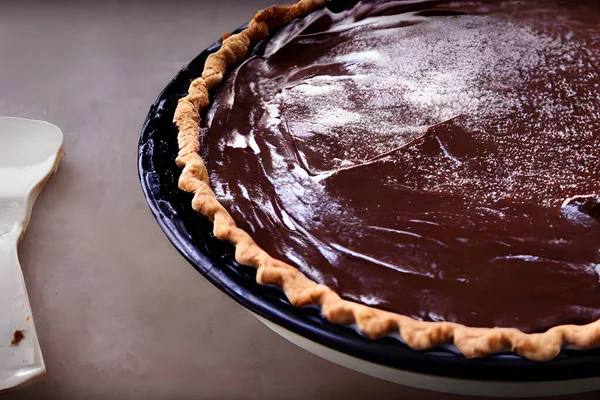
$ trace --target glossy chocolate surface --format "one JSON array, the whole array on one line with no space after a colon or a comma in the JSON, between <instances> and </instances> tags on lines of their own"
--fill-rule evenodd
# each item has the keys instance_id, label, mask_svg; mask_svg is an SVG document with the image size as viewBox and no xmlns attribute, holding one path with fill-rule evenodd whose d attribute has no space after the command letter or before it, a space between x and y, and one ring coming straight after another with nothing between
<instances>
[{"instance_id":1,"label":"glossy chocolate surface","mask_svg":"<svg viewBox=\"0 0 600 400\"><path fill-rule=\"evenodd\" d=\"M531 332L566 323L586 323L600 318L600 66L600 6L594 2L456 2L365 2L340 15L322 11L289 25L232 73L219 90L204 120L203 149L215 193L237 222L270 254L297 267L310 277L335 289L343 297L424 320L450 320L474 326L512 326Z\"/></svg>"}]
</instances>

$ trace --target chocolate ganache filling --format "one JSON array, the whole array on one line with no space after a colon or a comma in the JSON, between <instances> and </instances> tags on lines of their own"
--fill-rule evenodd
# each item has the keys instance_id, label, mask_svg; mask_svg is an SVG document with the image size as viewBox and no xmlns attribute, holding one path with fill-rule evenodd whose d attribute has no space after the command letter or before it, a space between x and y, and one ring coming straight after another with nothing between
<instances>
[{"instance_id":1,"label":"chocolate ganache filling","mask_svg":"<svg viewBox=\"0 0 600 400\"><path fill-rule=\"evenodd\" d=\"M597 1L423 1L363 2L339 14L324 9L289 24L228 75L203 119L203 153L217 197L234 218L269 254L296 267L317 282L327 285L347 299L428 321L452 321L472 326L504 326L535 333L559 324L592 322L600 317L600 8Z\"/></svg>"}]
</instances>

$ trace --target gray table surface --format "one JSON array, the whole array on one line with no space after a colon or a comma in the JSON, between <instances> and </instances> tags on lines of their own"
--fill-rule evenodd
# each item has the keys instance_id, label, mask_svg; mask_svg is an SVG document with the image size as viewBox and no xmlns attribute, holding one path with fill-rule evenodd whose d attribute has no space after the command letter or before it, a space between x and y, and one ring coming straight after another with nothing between
<instances>
[{"instance_id":1,"label":"gray table surface","mask_svg":"<svg viewBox=\"0 0 600 400\"><path fill-rule=\"evenodd\" d=\"M272 332L194 271L169 243L150 214L138 182L136 168L137 143L142 123L152 101L178 70L226 30L233 29L249 19L256 10L269 4L269 0L221 1L0 1L0 114L46 120L59 126L64 131L66 154L59 169L37 201L31 223L19 250L36 324L48 370L45 380L0 396L1 400L34 398L45 399L210 399L396 398L460 398L395 385L339 367L301 350ZM591 394L577 398L597 398Z\"/></svg>"}]
</instances>

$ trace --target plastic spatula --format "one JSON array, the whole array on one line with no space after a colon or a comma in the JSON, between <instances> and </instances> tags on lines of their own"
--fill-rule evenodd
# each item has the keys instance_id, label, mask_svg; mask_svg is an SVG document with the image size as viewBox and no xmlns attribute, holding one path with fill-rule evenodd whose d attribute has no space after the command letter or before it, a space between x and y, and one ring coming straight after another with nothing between
<instances>
[{"instance_id":1,"label":"plastic spatula","mask_svg":"<svg viewBox=\"0 0 600 400\"><path fill-rule=\"evenodd\" d=\"M45 368L21 269L17 253L17 245L28 224L34 202L46 182L58 166L63 142L63 135L58 127L45 122L16 118L0 117L0 391L22 384L45 374Z\"/></svg>"}]
</instances>

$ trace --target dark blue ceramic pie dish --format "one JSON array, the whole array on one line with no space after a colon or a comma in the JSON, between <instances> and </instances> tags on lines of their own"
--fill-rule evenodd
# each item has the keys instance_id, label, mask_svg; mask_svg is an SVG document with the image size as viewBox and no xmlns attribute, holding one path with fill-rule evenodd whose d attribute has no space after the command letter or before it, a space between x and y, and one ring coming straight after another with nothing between
<instances>
[{"instance_id":1,"label":"dark blue ceramic pie dish","mask_svg":"<svg viewBox=\"0 0 600 400\"><path fill-rule=\"evenodd\" d=\"M220 42L216 42L198 56L169 83L151 107L143 127L138 150L138 171L143 190L150 208L162 230L177 249L205 278L246 308L287 329L325 346L359 358L402 370L455 378L496 381L543 381L576 379L600 375L600 349L585 351L564 351L553 361L542 363L533 362L514 355L502 354L474 360L467 359L446 349L434 349L427 351L414 351L393 338L371 340L359 334L353 329L331 324L322 317L317 310L310 308L297 308L291 305L280 290L259 285L255 281L255 269L236 264L233 256L234 246L216 239L212 234L212 223L191 209L191 195L178 189L177 184L180 170L174 163L177 152L177 131L172 123L177 100L185 95L190 82L201 74L206 57L220 47Z\"/></svg>"}]
</instances>

